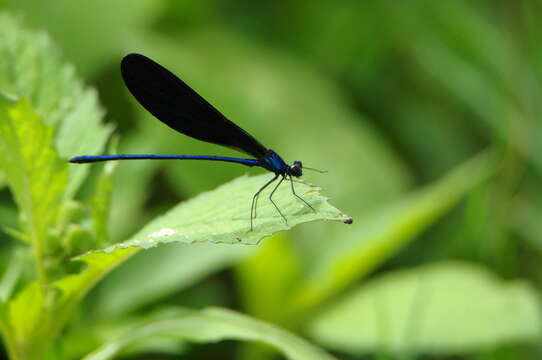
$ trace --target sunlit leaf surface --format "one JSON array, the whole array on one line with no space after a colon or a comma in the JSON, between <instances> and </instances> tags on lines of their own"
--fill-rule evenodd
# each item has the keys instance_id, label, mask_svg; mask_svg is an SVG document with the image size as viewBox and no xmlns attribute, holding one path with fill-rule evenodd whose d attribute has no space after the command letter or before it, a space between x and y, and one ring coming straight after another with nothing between
<instances>
[{"instance_id":1,"label":"sunlit leaf surface","mask_svg":"<svg viewBox=\"0 0 542 360\"><path fill-rule=\"evenodd\" d=\"M147 225L129 240L103 250L107 253L119 248L135 247L148 248L153 247L160 243L168 243L172 242L187 243L203 242L241 244L255 244L263 238L279 231L287 230L296 225L307 222L319 220L330 220L344 222L353 220L328 203L327 198L321 195L321 189L304 183L294 183L296 193L312 206L314 211L292 194L291 186L286 180L273 195L273 200L287 219L287 224L267 197L272 190L271 186L261 193L257 206L257 216L254 220L254 229L250 230L250 209L252 198L258 189L273 176L272 173L253 177L241 177L214 190L182 203Z\"/></svg>"}]
</instances>

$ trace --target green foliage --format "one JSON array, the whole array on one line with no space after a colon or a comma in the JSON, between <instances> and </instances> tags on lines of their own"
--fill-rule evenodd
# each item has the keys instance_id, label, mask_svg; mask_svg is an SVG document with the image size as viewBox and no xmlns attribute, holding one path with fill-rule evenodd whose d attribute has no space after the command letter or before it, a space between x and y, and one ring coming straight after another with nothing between
<instances>
[{"instance_id":1,"label":"green foliage","mask_svg":"<svg viewBox=\"0 0 542 360\"><path fill-rule=\"evenodd\" d=\"M308 2L265 2L145 0L82 3L70 1L3 0L0 4L0 123L0 229L0 330L7 355L10 359L152 358L225 358L269 360L280 356L298 359L331 358L316 346L350 359L377 358L539 359L542 355L540 304L542 240L539 217L542 213L540 123L542 6L534 0L508 2L451 0ZM289 220L286 225L263 193L259 202L254 231L248 232L251 195L272 175L240 176L258 171L229 164L141 161L69 166L65 160L75 155L110 153L240 154L177 134L154 119L126 92L117 67L122 54L140 51L171 69L225 114L289 161L300 159L304 165L329 171L324 175L306 170L295 190L318 210L315 214L291 194L285 182L274 198ZM354 217L354 225L333 224L345 218L310 182L318 183L336 206ZM102 122L106 113L120 140L104 150L113 127ZM86 88L76 70L98 89Z\"/></svg>"},{"instance_id":2,"label":"green foliage","mask_svg":"<svg viewBox=\"0 0 542 360\"><path fill-rule=\"evenodd\" d=\"M69 158L75 153L92 153L101 151L107 138L111 132L111 128L102 124L103 111L98 106L96 92L85 88L75 74L73 67L63 63L58 50L51 43L49 37L42 33L36 33L19 28L16 20L5 14L0 15L0 32L10 35L3 37L0 43L0 55L3 60L0 66L0 89L5 94L27 99L36 113L41 116L46 124L58 127L54 135L54 145L59 155L64 158ZM70 167L68 187L63 196L72 198L88 173L89 169L84 167Z\"/></svg>"},{"instance_id":3,"label":"green foliage","mask_svg":"<svg viewBox=\"0 0 542 360\"><path fill-rule=\"evenodd\" d=\"M279 349L287 359L295 360L299 359L330 360L336 359L298 337L276 327L247 317L226 309L214 308L209 308L198 311L183 311L178 315L170 316L165 319L159 319L145 323L134 329L129 335L113 341L84 358L84 360L100 360L111 359L125 347L133 343L149 337L159 337L176 338L184 341L199 342L215 342L228 339L263 342Z\"/></svg>"},{"instance_id":4,"label":"green foliage","mask_svg":"<svg viewBox=\"0 0 542 360\"><path fill-rule=\"evenodd\" d=\"M415 192L404 196L374 212L371 216L364 219L360 232L351 232L321 263L321 269L309 279L298 291L293 300L294 307L301 309L313 306L331 297L361 276L364 276L412 240L459 201L472 188L487 178L494 166L491 157L487 154L483 154L476 158L471 160L453 170L442 179Z\"/></svg>"},{"instance_id":5,"label":"green foliage","mask_svg":"<svg viewBox=\"0 0 542 360\"><path fill-rule=\"evenodd\" d=\"M61 205L62 196L67 184L67 164L60 159L52 146L53 127L42 124L38 115L34 113L27 101L13 101L2 97L0 111L0 165L20 211L23 237L34 249L39 277L42 282L46 283L48 279L46 264L50 261L50 256L58 248L59 216L62 210Z\"/></svg>"},{"instance_id":6,"label":"green foliage","mask_svg":"<svg viewBox=\"0 0 542 360\"><path fill-rule=\"evenodd\" d=\"M44 57L55 52L45 37L37 47L34 43L40 37L19 28L17 23L4 13L0 19L0 26L17 34L17 48L5 43L4 52L14 58L28 48L34 52L25 65L41 64L33 67L35 78L47 77L41 82L27 82L11 81L7 73L12 69L6 66L3 73L4 89L10 93L10 97L3 95L0 99L0 166L20 212L21 229L9 231L28 244L36 270L38 281L20 279L21 290L12 295L15 279L8 271L3 279L2 306L0 310L0 326L9 355L15 359L40 359L44 357L55 357L51 344L73 314L74 308L95 284L113 269L138 251L169 242L216 242L250 244L257 243L262 237L304 222L324 219L344 221L347 217L328 204L318 188L302 183L296 183L297 192L311 202L316 212L302 204L293 202L286 186L276 192L275 200L289 219L289 224L285 225L270 204L261 204L254 231L250 231L250 213L248 200L243 208L238 199L251 199L253 190L266 180L264 176L240 179L176 207L163 216L151 222L130 240L99 250L108 241L107 218L109 210L113 165L106 166L97 179L95 192L91 199L93 227L86 228L84 206L71 200L86 172L76 171L68 172L68 164L59 155L100 151L110 130L99 123L101 112L97 107L94 92L84 90L70 71L56 71L57 66L63 66L56 56L53 63L44 63ZM291 342L300 342L292 336L277 330L268 330L263 333L278 332L277 340L267 339L294 358L309 358L312 348L298 350ZM66 258L86 246L94 250L78 257L87 265L82 271L72 274ZM67 80L64 74L68 74L67 82L45 93L49 99L55 99L56 103L42 102L42 96L36 95L44 83L58 84L59 79ZM16 277L21 266L15 262L11 266ZM57 109L60 104L67 107L61 112ZM247 338L239 333L226 335Z\"/></svg>"},{"instance_id":7,"label":"green foliage","mask_svg":"<svg viewBox=\"0 0 542 360\"><path fill-rule=\"evenodd\" d=\"M57 42L61 43L64 51L71 62L75 62L79 70L86 74L96 72L109 61L114 61L122 42L134 32L151 23L159 10L163 7L163 0L124 0L112 2L101 0L89 2L83 5L69 0L59 0L48 3L37 2L30 0L3 0L3 7L19 14L23 14L25 18L34 28L47 30Z\"/></svg>"},{"instance_id":8,"label":"green foliage","mask_svg":"<svg viewBox=\"0 0 542 360\"><path fill-rule=\"evenodd\" d=\"M254 257L249 259L240 266L239 276L247 308L259 317L275 321L287 327L304 328L308 319L318 318L319 310L346 288L387 260L424 230L475 186L488 177L494 167L494 159L485 153L453 170L441 180L382 207L361 221L362 225L359 229L334 237L337 243L327 249L326 256L321 258L317 270L303 268L301 254L287 242L276 238L272 245L268 244Z\"/></svg>"},{"instance_id":9,"label":"green foliage","mask_svg":"<svg viewBox=\"0 0 542 360\"><path fill-rule=\"evenodd\" d=\"M457 262L447 262L428 265L415 269L394 272L369 282L346 296L321 314L310 326L310 331L316 339L332 348L342 349L355 354L363 354L377 348L395 355L406 354L464 354L475 349L488 348L499 342L536 341L542 329L540 309L536 289L522 281L504 281L497 278L485 268L473 264Z\"/></svg>"}]
</instances>

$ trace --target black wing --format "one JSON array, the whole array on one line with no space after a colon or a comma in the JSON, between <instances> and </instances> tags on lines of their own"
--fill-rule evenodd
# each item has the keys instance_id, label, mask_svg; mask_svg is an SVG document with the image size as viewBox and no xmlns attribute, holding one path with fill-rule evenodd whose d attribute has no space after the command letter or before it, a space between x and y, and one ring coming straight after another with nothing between
<instances>
[{"instance_id":1,"label":"black wing","mask_svg":"<svg viewBox=\"0 0 542 360\"><path fill-rule=\"evenodd\" d=\"M131 93L144 108L161 121L170 127L188 136L204 141L232 148L251 155L259 159L265 157L267 149L244 130L229 120L180 79L168 70L152 60L142 55L133 53L125 56L121 64L121 71L125 84Z\"/></svg>"}]
</instances>

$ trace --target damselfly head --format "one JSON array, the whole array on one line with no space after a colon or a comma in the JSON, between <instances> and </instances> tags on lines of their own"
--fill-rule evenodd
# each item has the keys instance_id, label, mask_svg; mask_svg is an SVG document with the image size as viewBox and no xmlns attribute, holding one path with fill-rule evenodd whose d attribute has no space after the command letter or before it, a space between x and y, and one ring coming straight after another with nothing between
<instances>
[{"instance_id":1,"label":"damselfly head","mask_svg":"<svg viewBox=\"0 0 542 360\"><path fill-rule=\"evenodd\" d=\"M289 172L288 170L289 175L296 177L298 177L302 176L302 170L303 166L301 161L294 161L293 165L289 167Z\"/></svg>"}]
</instances>

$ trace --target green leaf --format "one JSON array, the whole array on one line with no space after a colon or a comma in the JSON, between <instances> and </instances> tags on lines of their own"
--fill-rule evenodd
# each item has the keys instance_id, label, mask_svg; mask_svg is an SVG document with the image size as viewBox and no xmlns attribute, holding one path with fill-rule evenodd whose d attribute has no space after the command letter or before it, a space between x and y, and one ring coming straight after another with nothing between
<instances>
[{"instance_id":1,"label":"green leaf","mask_svg":"<svg viewBox=\"0 0 542 360\"><path fill-rule=\"evenodd\" d=\"M63 118L56 137L56 145L61 156L67 159L77 155L96 154L100 153L104 148L107 140L112 131L112 126L102 124L103 112L98 104L97 93L92 90L86 89L77 98L73 100L70 110ZM73 164L69 168L69 177L70 181L65 198L72 198L90 171L90 167Z\"/></svg>"},{"instance_id":2,"label":"green leaf","mask_svg":"<svg viewBox=\"0 0 542 360\"><path fill-rule=\"evenodd\" d=\"M0 280L0 303L4 303L7 302L13 292L16 285L23 271L24 263L24 251L21 249L17 249L12 252L5 270Z\"/></svg>"},{"instance_id":3,"label":"green leaf","mask_svg":"<svg viewBox=\"0 0 542 360\"><path fill-rule=\"evenodd\" d=\"M2 334L8 347L10 358L17 359L39 359L39 354L43 351L51 337L48 327L50 324L49 312L45 309L45 297L39 282L35 281L27 285L25 289L18 293L2 310Z\"/></svg>"},{"instance_id":4,"label":"green leaf","mask_svg":"<svg viewBox=\"0 0 542 360\"><path fill-rule=\"evenodd\" d=\"M88 254L83 260L87 266L81 273L67 276L45 287L40 286L39 282L31 282L12 299L2 307L1 318L2 333L10 350L12 358L34 359L39 360L44 358L44 354L72 314L74 308L95 284L117 266L134 254L138 250L135 248L120 249L110 254L98 253Z\"/></svg>"},{"instance_id":5,"label":"green leaf","mask_svg":"<svg viewBox=\"0 0 542 360\"><path fill-rule=\"evenodd\" d=\"M77 274L67 276L60 280L56 281L53 285L57 288L61 290L61 297L58 302L63 305L58 308L61 312L58 317L57 322L61 323L67 319L72 309L86 294L93 287L106 275L138 251L140 249L135 248L119 249L107 254L98 252L86 254L81 260L85 262L87 266L84 270Z\"/></svg>"},{"instance_id":6,"label":"green leaf","mask_svg":"<svg viewBox=\"0 0 542 360\"><path fill-rule=\"evenodd\" d=\"M111 127L102 125L103 110L99 106L96 92L83 87L82 83L76 76L73 66L67 65L63 60L58 49L53 45L49 37L44 33L26 30L18 20L6 13L0 13L0 33L9 35L2 38L0 42L0 91L21 98L27 98L34 111L39 114L46 124L60 126L59 130L55 135L55 145L61 157L69 158L75 155L93 154L101 151L111 131ZM69 184L64 196L70 199L80 186L89 170L88 166L69 166Z\"/></svg>"},{"instance_id":7,"label":"green leaf","mask_svg":"<svg viewBox=\"0 0 542 360\"><path fill-rule=\"evenodd\" d=\"M327 202L327 199L320 194L321 189L301 182L295 182L296 193L311 205L315 211L306 206L302 201L294 197L289 184L282 184L274 194L273 199L288 221L287 225L268 198L272 186L261 193L257 208L257 216L254 220L254 229L250 232L250 206L253 196L260 187L273 176L272 173L253 177L241 177L214 190L182 203L147 225L128 241L114 245L101 251L108 253L118 248L125 248L134 246L147 249L162 243L178 242L183 243L194 243L199 242L241 244L256 244L264 237L269 236L276 232L289 229L298 224L318 220L330 220L346 222L352 220Z\"/></svg>"},{"instance_id":8,"label":"green leaf","mask_svg":"<svg viewBox=\"0 0 542 360\"><path fill-rule=\"evenodd\" d=\"M364 354L368 352L390 351L395 354L432 354L441 356L479 351L497 344L523 342L537 342L542 329L539 293L529 284L523 281L503 281L481 266L462 262L444 262L430 265L411 270L398 271L375 279L348 295L326 311L310 325L310 332L314 338L334 349L355 354Z\"/></svg>"},{"instance_id":9,"label":"green leaf","mask_svg":"<svg viewBox=\"0 0 542 360\"><path fill-rule=\"evenodd\" d=\"M440 180L393 202L358 222L352 231L342 234L325 252L325 258L320 261L318 268L294 296L292 303L293 311L300 311L319 304L372 270L395 254L405 245L450 209L471 189L489 176L494 168L494 161L490 154L484 153L456 168Z\"/></svg>"},{"instance_id":10,"label":"green leaf","mask_svg":"<svg viewBox=\"0 0 542 360\"><path fill-rule=\"evenodd\" d=\"M293 334L274 326L229 310L217 308L209 308L199 311L184 311L182 315L150 322L125 334L119 339L111 341L84 358L84 360L102 360L111 359L128 345L153 337L160 338L173 338L185 341L204 343L228 340L256 341L268 344L279 350L287 359L298 360L331 360L335 358Z\"/></svg>"},{"instance_id":11,"label":"green leaf","mask_svg":"<svg viewBox=\"0 0 542 360\"><path fill-rule=\"evenodd\" d=\"M56 228L58 219L62 206L62 199L67 183L67 164L59 158L52 146L53 138L53 128L43 124L40 118L32 109L28 101L23 100L16 102L1 97L0 102L0 165L20 211L24 230L34 249L36 260L38 264L38 272L42 281L46 281L45 257L47 251L51 251L55 244L51 242L51 231Z\"/></svg>"}]
</instances>

